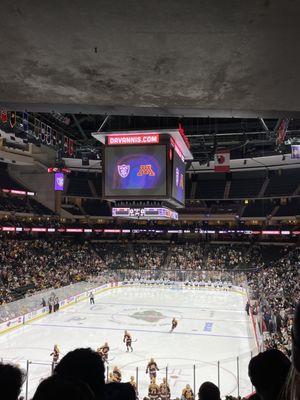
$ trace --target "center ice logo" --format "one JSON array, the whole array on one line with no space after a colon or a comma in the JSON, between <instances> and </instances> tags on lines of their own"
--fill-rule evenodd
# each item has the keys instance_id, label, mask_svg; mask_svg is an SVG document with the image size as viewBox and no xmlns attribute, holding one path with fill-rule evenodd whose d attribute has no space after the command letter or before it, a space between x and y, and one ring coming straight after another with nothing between
<instances>
[{"instance_id":1,"label":"center ice logo","mask_svg":"<svg viewBox=\"0 0 300 400\"><path fill-rule=\"evenodd\" d=\"M121 178L125 178L129 175L130 171L130 165L121 164L123 165L118 165L118 172Z\"/></svg>"},{"instance_id":2,"label":"center ice logo","mask_svg":"<svg viewBox=\"0 0 300 400\"><path fill-rule=\"evenodd\" d=\"M131 315L131 317L148 322L157 322L166 317L161 313L157 311L153 310L146 310L144 311L140 311L135 313Z\"/></svg>"}]
</instances>

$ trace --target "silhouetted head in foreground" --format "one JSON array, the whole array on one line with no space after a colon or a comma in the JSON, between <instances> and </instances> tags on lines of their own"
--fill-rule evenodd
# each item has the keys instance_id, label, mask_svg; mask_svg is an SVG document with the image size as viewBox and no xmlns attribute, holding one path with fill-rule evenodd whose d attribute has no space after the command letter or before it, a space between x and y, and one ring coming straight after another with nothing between
<instances>
[{"instance_id":1,"label":"silhouetted head in foreground","mask_svg":"<svg viewBox=\"0 0 300 400\"><path fill-rule=\"evenodd\" d=\"M113 382L105 385L105 387L106 399L113 400L134 400L136 399L136 395L135 391L133 387L130 383L125 383Z\"/></svg>"},{"instance_id":2,"label":"silhouetted head in foreground","mask_svg":"<svg viewBox=\"0 0 300 400\"><path fill-rule=\"evenodd\" d=\"M291 365L290 360L280 351L276 349L271 349L261 353L252 358L249 364L249 376L251 381L262 400L276 400L280 398L288 376Z\"/></svg>"},{"instance_id":3,"label":"silhouetted head in foreground","mask_svg":"<svg viewBox=\"0 0 300 400\"><path fill-rule=\"evenodd\" d=\"M64 378L72 378L72 380L86 383L95 395L96 399L104 398L104 387L105 383L104 372L105 371L103 362L101 356L96 352L89 348L79 348L68 353L64 356L56 367L55 366L54 374Z\"/></svg>"},{"instance_id":4,"label":"silhouetted head in foreground","mask_svg":"<svg viewBox=\"0 0 300 400\"><path fill-rule=\"evenodd\" d=\"M95 400L95 396L89 386L85 383L77 381L70 379L63 378L57 375L54 375L42 381L39 385L32 400L66 400L70 399L75 400Z\"/></svg>"},{"instance_id":5,"label":"silhouetted head in foreground","mask_svg":"<svg viewBox=\"0 0 300 400\"><path fill-rule=\"evenodd\" d=\"M220 400L220 391L218 387L214 384L211 382L205 382L200 386L199 390L198 395L199 400Z\"/></svg>"},{"instance_id":6,"label":"silhouetted head in foreground","mask_svg":"<svg viewBox=\"0 0 300 400\"><path fill-rule=\"evenodd\" d=\"M21 369L16 366L10 364L6 364L0 363L0 397L6 400L17 400L21 390L23 384L25 380L25 375Z\"/></svg>"}]
</instances>

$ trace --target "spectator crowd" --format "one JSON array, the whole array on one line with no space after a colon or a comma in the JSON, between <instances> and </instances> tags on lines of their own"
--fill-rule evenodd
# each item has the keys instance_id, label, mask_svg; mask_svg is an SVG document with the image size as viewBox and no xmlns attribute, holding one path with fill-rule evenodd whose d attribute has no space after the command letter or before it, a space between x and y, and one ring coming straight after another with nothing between
<instances>
[{"instance_id":1,"label":"spectator crowd","mask_svg":"<svg viewBox=\"0 0 300 400\"><path fill-rule=\"evenodd\" d=\"M166 246L160 245L152 245L146 244L148 245L142 245L134 246L134 252L137 262L138 268L143 268L152 270L155 269L160 269L164 264L166 258L167 250Z\"/></svg>"},{"instance_id":2,"label":"spectator crowd","mask_svg":"<svg viewBox=\"0 0 300 400\"><path fill-rule=\"evenodd\" d=\"M76 282L89 280L93 276L98 276L106 268L112 271L119 269L144 269L148 271L159 271L160 269L189 271L187 270L202 271L207 270L220 271L224 269L231 270L237 270L248 265L249 254L242 249L231 246L209 247L204 247L197 244L175 245L153 245L149 244L139 245L108 243L103 244L96 242L49 239L18 240L12 239L0 240L0 304L5 304L44 289L61 287Z\"/></svg>"},{"instance_id":3,"label":"spectator crowd","mask_svg":"<svg viewBox=\"0 0 300 400\"><path fill-rule=\"evenodd\" d=\"M38 240L0 240L0 304L4 304L41 290L49 288L56 288L68 285L71 283L88 280L91 275L97 275L105 265L102 260L96 253L92 251L90 245L86 242L82 242L78 243L66 240L61 241L36 239Z\"/></svg>"},{"instance_id":4,"label":"spectator crowd","mask_svg":"<svg viewBox=\"0 0 300 400\"><path fill-rule=\"evenodd\" d=\"M291 357L291 342L292 320L296 304L300 298L300 251L296 249L291 250L284 247L282 255L279 259L273 262L271 266L263 268L248 274L248 283L252 292L251 297L255 300L253 306L253 311L257 316L258 323L260 331L264 336L265 348L276 348L284 352L287 356Z\"/></svg>"}]
</instances>

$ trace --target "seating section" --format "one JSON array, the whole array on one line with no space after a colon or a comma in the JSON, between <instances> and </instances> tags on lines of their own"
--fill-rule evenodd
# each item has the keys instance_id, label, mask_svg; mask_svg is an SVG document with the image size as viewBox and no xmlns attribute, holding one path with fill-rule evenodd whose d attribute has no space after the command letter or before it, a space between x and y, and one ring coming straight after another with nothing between
<instances>
[{"instance_id":1,"label":"seating section","mask_svg":"<svg viewBox=\"0 0 300 400\"><path fill-rule=\"evenodd\" d=\"M68 204L66 205L62 205L62 208L66 211L72 214L73 215L78 215L76 216L83 215L79 207L75 205L72 205Z\"/></svg>"},{"instance_id":2,"label":"seating section","mask_svg":"<svg viewBox=\"0 0 300 400\"><path fill-rule=\"evenodd\" d=\"M82 206L84 210L87 215L96 216L111 216L111 212L109 204L106 202L101 200L91 199L87 199L83 202Z\"/></svg>"},{"instance_id":3,"label":"seating section","mask_svg":"<svg viewBox=\"0 0 300 400\"><path fill-rule=\"evenodd\" d=\"M7 196L0 196L0 211L14 212L21 213L26 213L42 215L53 215L54 213L50 210L32 198L21 196L23 197Z\"/></svg>"},{"instance_id":4,"label":"seating section","mask_svg":"<svg viewBox=\"0 0 300 400\"><path fill-rule=\"evenodd\" d=\"M67 191L67 195L74 196L88 197L92 197L92 193L87 179L83 174L83 176L79 175L80 176L74 175L73 177L72 173L69 177L69 183Z\"/></svg>"},{"instance_id":5,"label":"seating section","mask_svg":"<svg viewBox=\"0 0 300 400\"><path fill-rule=\"evenodd\" d=\"M125 245L113 243L114 244L107 244L99 242L95 242L93 245L94 249L98 254L104 262L106 266L113 269L124 268L136 268L136 260L134 256L134 253L131 247L125 244Z\"/></svg>"},{"instance_id":6,"label":"seating section","mask_svg":"<svg viewBox=\"0 0 300 400\"><path fill-rule=\"evenodd\" d=\"M229 198L246 198L257 197L264 181L264 178L256 178L248 179L243 178L239 179L232 179L229 194Z\"/></svg>"},{"instance_id":7,"label":"seating section","mask_svg":"<svg viewBox=\"0 0 300 400\"><path fill-rule=\"evenodd\" d=\"M213 205L210 210L210 214L230 214L239 215L241 207L241 205L240 204L224 203L226 204L221 204Z\"/></svg>"},{"instance_id":8,"label":"seating section","mask_svg":"<svg viewBox=\"0 0 300 400\"><path fill-rule=\"evenodd\" d=\"M224 195L224 191L226 182L225 178L223 179L198 179L195 197L197 199L223 199Z\"/></svg>"},{"instance_id":9,"label":"seating section","mask_svg":"<svg viewBox=\"0 0 300 400\"><path fill-rule=\"evenodd\" d=\"M244 211L242 216L245 217L265 217L269 215L270 215L273 210L275 205L272 203L268 201L256 200L258 201L251 202L247 205Z\"/></svg>"},{"instance_id":10,"label":"seating section","mask_svg":"<svg viewBox=\"0 0 300 400\"><path fill-rule=\"evenodd\" d=\"M282 247L280 246L270 246L266 245L264 246L260 246L259 248L259 252L262 259L263 261L264 259L265 264L269 266L272 263L277 261L282 255Z\"/></svg>"},{"instance_id":11,"label":"seating section","mask_svg":"<svg viewBox=\"0 0 300 400\"><path fill-rule=\"evenodd\" d=\"M134 245L134 251L137 262L138 268L158 269L163 266L167 253L168 248L167 245Z\"/></svg>"},{"instance_id":12,"label":"seating section","mask_svg":"<svg viewBox=\"0 0 300 400\"><path fill-rule=\"evenodd\" d=\"M10 177L7 170L2 167L1 169L0 167L0 189L4 189L23 190L28 190L25 188Z\"/></svg>"},{"instance_id":13,"label":"seating section","mask_svg":"<svg viewBox=\"0 0 300 400\"><path fill-rule=\"evenodd\" d=\"M195 197L197 199L223 199L226 182L229 178L231 180L230 189L228 195L228 199L235 198L241 199L246 198L256 198L259 194L266 177L266 170L262 171L255 171L235 172L228 176L220 174L215 175L211 173L199 174L197 177L197 185ZM283 170L275 170L269 172L269 182L264 193L264 197L278 196L292 196L300 184L300 176L299 169L285 169Z\"/></svg>"},{"instance_id":14,"label":"seating section","mask_svg":"<svg viewBox=\"0 0 300 400\"><path fill-rule=\"evenodd\" d=\"M92 184L95 190L97 196L100 197L101 197L102 193L102 176L100 174L94 175L95 174L88 176L88 179Z\"/></svg>"},{"instance_id":15,"label":"seating section","mask_svg":"<svg viewBox=\"0 0 300 400\"><path fill-rule=\"evenodd\" d=\"M189 180L187 176L186 175L185 190L185 198L187 199L191 198L191 191L192 183L190 179Z\"/></svg>"},{"instance_id":16,"label":"seating section","mask_svg":"<svg viewBox=\"0 0 300 400\"><path fill-rule=\"evenodd\" d=\"M273 172L270 176L270 181L267 187L265 192L265 196L273 196L278 195L276 196L292 195L300 184L300 175L299 170L279 170Z\"/></svg>"},{"instance_id":17,"label":"seating section","mask_svg":"<svg viewBox=\"0 0 300 400\"><path fill-rule=\"evenodd\" d=\"M280 206L277 212L276 211L276 216L283 216L281 217L290 216L295 216L300 215L300 200L298 197L297 199L293 199L293 200L284 205L280 205Z\"/></svg>"}]
</instances>

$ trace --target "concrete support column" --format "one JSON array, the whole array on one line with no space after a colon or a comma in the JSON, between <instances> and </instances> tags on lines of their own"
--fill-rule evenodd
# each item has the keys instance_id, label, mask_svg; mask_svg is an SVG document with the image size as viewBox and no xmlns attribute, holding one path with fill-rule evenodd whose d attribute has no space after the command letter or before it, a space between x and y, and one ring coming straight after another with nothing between
<instances>
[{"instance_id":1,"label":"concrete support column","mask_svg":"<svg viewBox=\"0 0 300 400\"><path fill-rule=\"evenodd\" d=\"M61 215L61 211L62 195L62 191L55 191L55 212L57 215Z\"/></svg>"}]
</instances>

